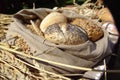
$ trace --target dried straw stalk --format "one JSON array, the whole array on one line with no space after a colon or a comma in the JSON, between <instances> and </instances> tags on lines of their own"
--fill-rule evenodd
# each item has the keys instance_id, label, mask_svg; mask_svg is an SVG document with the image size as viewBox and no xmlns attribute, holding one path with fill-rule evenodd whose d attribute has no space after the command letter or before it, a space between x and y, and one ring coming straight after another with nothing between
<instances>
[{"instance_id":1,"label":"dried straw stalk","mask_svg":"<svg viewBox=\"0 0 120 80\"><path fill-rule=\"evenodd\" d=\"M14 54L18 54L28 58L30 58L41 61L46 62L52 64L66 67L80 70L87 71L91 71L93 69L89 68L81 67L69 65L61 63L55 62L48 60L50 61L36 57L29 55L25 54L24 52L20 52L10 48L5 47L1 45L0 44L0 48L14 53Z\"/></svg>"},{"instance_id":2,"label":"dried straw stalk","mask_svg":"<svg viewBox=\"0 0 120 80\"><path fill-rule=\"evenodd\" d=\"M74 69L86 71L96 71L103 72L107 72L120 73L120 70L97 70L90 68L81 67L69 65L61 63L50 61L36 57L29 55L25 54L24 52L20 52L10 48L8 48L4 46L0 45L0 48L14 53L14 54L18 54L25 57L33 59L40 61L46 62L52 64L60 66L62 66Z\"/></svg>"},{"instance_id":3,"label":"dried straw stalk","mask_svg":"<svg viewBox=\"0 0 120 80\"><path fill-rule=\"evenodd\" d=\"M32 75L32 73L29 71L29 69L26 67L29 66L40 71L40 75L39 76L44 73L44 74L46 73L52 75L49 77L49 80L51 78L53 79L52 77L54 75L54 79L56 75L56 79L54 80L63 79L63 80L72 80L68 78L61 75L59 75L51 72L46 71L44 69L36 65L36 64L39 64L38 63L34 61L34 64L35 66L32 65L26 62L25 62L15 57L12 53L9 52L6 52L6 51L3 52L3 50L1 56L3 57L1 59L5 60L6 62L8 62L11 66L18 68L21 72L30 76L34 77L33 77L38 79L46 80L44 79L45 78L45 76L40 77ZM5 54L3 55L3 53ZM5 58L5 59L2 59ZM8 59L6 60L6 59ZM48 79L48 77L47 78ZM27 66L26 66L27 65ZM42 79L43 78L43 79Z\"/></svg>"}]
</instances>

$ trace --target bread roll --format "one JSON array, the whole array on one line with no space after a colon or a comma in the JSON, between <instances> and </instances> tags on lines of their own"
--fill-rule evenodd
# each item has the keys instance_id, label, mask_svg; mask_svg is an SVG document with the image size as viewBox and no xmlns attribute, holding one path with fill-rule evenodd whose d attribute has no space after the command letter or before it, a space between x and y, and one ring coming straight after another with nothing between
<instances>
[{"instance_id":1,"label":"bread roll","mask_svg":"<svg viewBox=\"0 0 120 80\"><path fill-rule=\"evenodd\" d=\"M83 43L87 41L88 40L87 33L82 29L74 25L66 23L57 23L52 25L51 25L45 30L45 34L44 34L46 39L49 41L50 41L56 44L60 44L71 45L75 45Z\"/></svg>"},{"instance_id":2,"label":"bread roll","mask_svg":"<svg viewBox=\"0 0 120 80\"><path fill-rule=\"evenodd\" d=\"M77 25L82 28L87 32L88 36L89 39L93 41L96 41L100 39L104 34L104 33L101 27L100 27L89 20L78 18L74 20L70 23L76 25Z\"/></svg>"},{"instance_id":3,"label":"bread roll","mask_svg":"<svg viewBox=\"0 0 120 80\"><path fill-rule=\"evenodd\" d=\"M104 8L100 9L97 13L98 18L105 22L113 22L114 24L114 20L113 17L111 13L108 9L109 8Z\"/></svg>"},{"instance_id":4,"label":"bread roll","mask_svg":"<svg viewBox=\"0 0 120 80\"><path fill-rule=\"evenodd\" d=\"M59 22L63 23L61 22L67 22L67 21L66 17L62 14L58 12L52 12L46 16L42 21L40 25L40 28L42 32L45 32L46 28L50 25L57 23L61 23Z\"/></svg>"}]
</instances>

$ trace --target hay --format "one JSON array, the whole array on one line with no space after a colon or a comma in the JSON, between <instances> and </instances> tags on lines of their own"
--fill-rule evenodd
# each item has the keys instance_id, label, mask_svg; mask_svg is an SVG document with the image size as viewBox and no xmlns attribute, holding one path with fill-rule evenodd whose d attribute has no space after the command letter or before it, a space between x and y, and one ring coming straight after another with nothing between
<instances>
[{"instance_id":1,"label":"hay","mask_svg":"<svg viewBox=\"0 0 120 80\"><path fill-rule=\"evenodd\" d=\"M12 15L10 15L0 14L0 41L4 39L5 37L6 32L8 28L7 25L9 25L13 20L12 19Z\"/></svg>"}]
</instances>

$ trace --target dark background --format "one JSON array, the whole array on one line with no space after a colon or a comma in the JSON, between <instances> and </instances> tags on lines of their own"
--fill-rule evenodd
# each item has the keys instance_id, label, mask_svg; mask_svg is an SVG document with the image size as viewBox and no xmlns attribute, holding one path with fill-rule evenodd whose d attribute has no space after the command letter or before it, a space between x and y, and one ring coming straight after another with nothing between
<instances>
[{"instance_id":1,"label":"dark background","mask_svg":"<svg viewBox=\"0 0 120 80\"><path fill-rule=\"evenodd\" d=\"M116 25L119 32L120 34L120 2L119 2L115 0L103 0L105 5L108 7L112 14L114 18L115 22ZM120 70L120 36L118 42L114 47L113 52L116 56L112 56L112 57L108 66L111 70L112 69L118 70L116 69ZM108 80L120 80L120 73L108 73Z\"/></svg>"},{"instance_id":2,"label":"dark background","mask_svg":"<svg viewBox=\"0 0 120 80\"><path fill-rule=\"evenodd\" d=\"M37 8L44 7L48 8L52 8L56 6L61 7L62 5L62 7L69 4L72 4L73 0L0 0L0 13L2 13L11 14L16 12L24 8L32 8L33 7L33 3L35 3L35 7ZM76 0L77 3L80 4L84 2L86 0Z\"/></svg>"}]
</instances>

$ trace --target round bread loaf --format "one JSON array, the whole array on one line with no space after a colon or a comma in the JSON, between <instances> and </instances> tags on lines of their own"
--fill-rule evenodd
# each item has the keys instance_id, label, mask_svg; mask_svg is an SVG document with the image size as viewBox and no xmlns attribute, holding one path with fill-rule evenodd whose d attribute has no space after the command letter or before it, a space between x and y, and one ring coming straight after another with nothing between
<instances>
[{"instance_id":1,"label":"round bread loaf","mask_svg":"<svg viewBox=\"0 0 120 80\"><path fill-rule=\"evenodd\" d=\"M88 36L89 39L93 41L96 41L100 39L104 34L104 33L101 27L99 27L96 23L95 25L92 21L84 19L78 18L74 20L70 23L76 25L77 25L82 28L87 32Z\"/></svg>"},{"instance_id":2,"label":"round bread loaf","mask_svg":"<svg viewBox=\"0 0 120 80\"><path fill-rule=\"evenodd\" d=\"M58 23L51 25L46 29L44 34L46 39L49 41L50 41L56 44L60 44L71 45L75 45L83 43L87 41L88 39L87 34L84 30L80 28L75 25L70 24L66 23Z\"/></svg>"},{"instance_id":3,"label":"round bread loaf","mask_svg":"<svg viewBox=\"0 0 120 80\"><path fill-rule=\"evenodd\" d=\"M46 16L42 21L40 25L40 28L42 32L45 32L46 28L50 25L57 23L67 22L67 18L62 14L58 12L52 12Z\"/></svg>"},{"instance_id":4,"label":"round bread loaf","mask_svg":"<svg viewBox=\"0 0 120 80\"><path fill-rule=\"evenodd\" d=\"M108 8L104 8L100 9L97 13L98 18L105 22L113 22L114 24L114 20L112 15Z\"/></svg>"}]
</instances>

